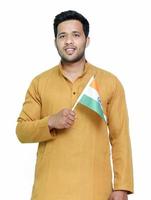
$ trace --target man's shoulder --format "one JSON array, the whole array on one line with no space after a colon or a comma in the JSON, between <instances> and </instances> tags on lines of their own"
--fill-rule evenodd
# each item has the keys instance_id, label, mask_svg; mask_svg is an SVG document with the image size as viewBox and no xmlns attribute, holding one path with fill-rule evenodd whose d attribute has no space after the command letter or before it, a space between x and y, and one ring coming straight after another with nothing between
<instances>
[{"instance_id":1,"label":"man's shoulder","mask_svg":"<svg viewBox=\"0 0 151 200\"><path fill-rule=\"evenodd\" d=\"M116 75L110 71L107 70L102 67L99 67L91 64L92 69L93 69L98 77L108 79L114 79L112 80L117 79L118 79Z\"/></svg>"},{"instance_id":2,"label":"man's shoulder","mask_svg":"<svg viewBox=\"0 0 151 200\"><path fill-rule=\"evenodd\" d=\"M34 77L32 81L36 82L39 81L37 82L41 81L42 81L42 82L47 80L49 78L53 78L57 75L58 69L58 65L57 65L55 66L54 66L42 72Z\"/></svg>"},{"instance_id":3,"label":"man's shoulder","mask_svg":"<svg viewBox=\"0 0 151 200\"><path fill-rule=\"evenodd\" d=\"M104 84L105 85L112 88L119 87L123 87L121 80L117 77L117 75L112 72L107 70L102 67L98 67L98 66L91 65L92 68L95 72L97 81Z\"/></svg>"},{"instance_id":4,"label":"man's shoulder","mask_svg":"<svg viewBox=\"0 0 151 200\"><path fill-rule=\"evenodd\" d=\"M39 79L44 78L44 79L48 77L49 77L54 74L57 73L58 69L58 65L54 66L46 70L35 76L35 78Z\"/></svg>"}]
</instances>

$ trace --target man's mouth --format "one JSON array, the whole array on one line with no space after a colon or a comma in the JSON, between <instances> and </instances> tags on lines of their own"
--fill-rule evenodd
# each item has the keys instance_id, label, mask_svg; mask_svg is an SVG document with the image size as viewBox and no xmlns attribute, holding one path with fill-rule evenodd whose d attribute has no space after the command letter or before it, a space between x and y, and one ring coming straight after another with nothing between
<instances>
[{"instance_id":1,"label":"man's mouth","mask_svg":"<svg viewBox=\"0 0 151 200\"><path fill-rule=\"evenodd\" d=\"M64 48L66 53L70 55L74 53L76 49L75 47L66 47Z\"/></svg>"}]
</instances>

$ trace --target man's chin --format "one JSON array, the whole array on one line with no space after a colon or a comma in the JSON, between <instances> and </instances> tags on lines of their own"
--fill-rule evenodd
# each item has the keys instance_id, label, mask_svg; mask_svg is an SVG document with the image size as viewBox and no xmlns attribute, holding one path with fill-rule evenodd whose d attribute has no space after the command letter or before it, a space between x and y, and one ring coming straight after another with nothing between
<instances>
[{"instance_id":1,"label":"man's chin","mask_svg":"<svg viewBox=\"0 0 151 200\"><path fill-rule=\"evenodd\" d=\"M61 62L72 63L80 61L83 57L84 56L80 57L82 56L78 57L72 57L64 58L60 59L63 61Z\"/></svg>"}]
</instances>

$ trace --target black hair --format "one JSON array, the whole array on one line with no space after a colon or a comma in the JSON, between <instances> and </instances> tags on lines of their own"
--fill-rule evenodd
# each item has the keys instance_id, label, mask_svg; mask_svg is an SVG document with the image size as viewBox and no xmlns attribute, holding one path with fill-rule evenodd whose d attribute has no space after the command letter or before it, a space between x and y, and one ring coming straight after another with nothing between
<instances>
[{"instance_id":1,"label":"black hair","mask_svg":"<svg viewBox=\"0 0 151 200\"><path fill-rule=\"evenodd\" d=\"M56 39L57 35L57 28L59 24L65 21L70 20L77 20L81 22L82 24L84 33L86 37L88 36L89 32L89 23L87 19L81 14L73 10L70 10L62 12L61 13L55 16L53 27L54 27L54 34Z\"/></svg>"}]
</instances>

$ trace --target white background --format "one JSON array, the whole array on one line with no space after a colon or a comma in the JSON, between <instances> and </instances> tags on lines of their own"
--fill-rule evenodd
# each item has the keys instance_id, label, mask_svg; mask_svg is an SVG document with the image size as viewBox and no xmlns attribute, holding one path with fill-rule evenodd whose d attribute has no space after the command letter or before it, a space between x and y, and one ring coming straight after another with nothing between
<instances>
[{"instance_id":1,"label":"white background","mask_svg":"<svg viewBox=\"0 0 151 200\"><path fill-rule=\"evenodd\" d=\"M149 0L100 0L86 1L78 0L74 1L68 0L61 1L39 0L6 0L0 3L0 101L0 182L0 198L4 200L29 200L30 198L33 181L37 144L22 144L18 141L15 133L16 121L22 107L26 91L33 77L53 66L59 63L59 57L54 46L53 23L54 16L60 12L65 10L72 9L79 11L87 17L90 23L90 31L91 43L86 52L87 60L95 65L110 71L118 76L124 86L126 94L130 121L130 131L132 144L134 169L135 187L135 194L130 196L129 199L143 200L150 199L151 163L151 146L150 142L151 136L151 132L150 127L151 121L150 117L151 113L151 75L150 71L151 65L151 8Z\"/></svg>"}]
</instances>

